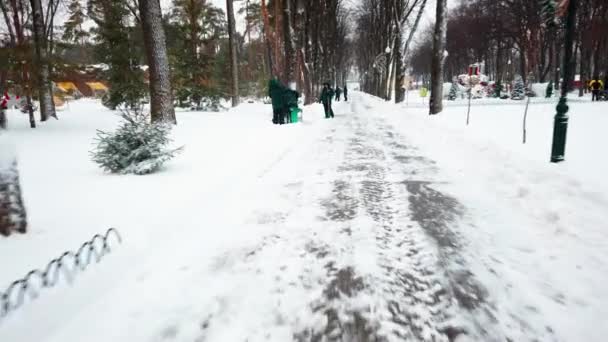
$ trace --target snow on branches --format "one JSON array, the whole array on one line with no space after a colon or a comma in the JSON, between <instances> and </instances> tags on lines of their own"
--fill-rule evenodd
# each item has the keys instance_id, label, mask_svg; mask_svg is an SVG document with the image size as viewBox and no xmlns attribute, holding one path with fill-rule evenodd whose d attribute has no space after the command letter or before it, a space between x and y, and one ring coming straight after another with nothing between
<instances>
[{"instance_id":1,"label":"snow on branches","mask_svg":"<svg viewBox=\"0 0 608 342\"><path fill-rule=\"evenodd\" d=\"M97 138L97 144L91 153L93 161L100 165L105 170L113 173L142 175L152 173L160 169L162 165L180 152L184 148L170 149L166 146L172 141L169 137L173 125L168 122L151 123L149 115L139 107L134 109L122 109L120 115L123 121L115 132L98 131Z\"/></svg>"}]
</instances>

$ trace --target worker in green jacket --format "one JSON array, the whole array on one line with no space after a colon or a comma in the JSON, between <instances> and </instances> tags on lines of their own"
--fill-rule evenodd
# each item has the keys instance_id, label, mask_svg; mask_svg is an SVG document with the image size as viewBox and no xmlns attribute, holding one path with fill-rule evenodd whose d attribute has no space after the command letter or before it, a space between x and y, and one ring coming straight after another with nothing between
<instances>
[{"instance_id":1,"label":"worker in green jacket","mask_svg":"<svg viewBox=\"0 0 608 342\"><path fill-rule=\"evenodd\" d=\"M319 102L323 104L325 113L325 119L334 118L334 113L332 107L332 100L334 96L334 92L332 88L330 86L328 82L327 81L324 85L320 98Z\"/></svg>"},{"instance_id":2,"label":"worker in green jacket","mask_svg":"<svg viewBox=\"0 0 608 342\"><path fill-rule=\"evenodd\" d=\"M283 124L285 116L286 108L287 104L286 104L284 95L285 87L276 79L271 79L269 83L269 91L268 96L271 98L273 111L273 118L272 120L273 124Z\"/></svg>"}]
</instances>

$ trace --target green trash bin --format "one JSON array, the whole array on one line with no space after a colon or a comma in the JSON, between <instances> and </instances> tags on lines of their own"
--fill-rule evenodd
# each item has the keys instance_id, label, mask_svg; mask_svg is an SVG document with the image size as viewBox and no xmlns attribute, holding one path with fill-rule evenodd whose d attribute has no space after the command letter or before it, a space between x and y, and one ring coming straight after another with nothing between
<instances>
[{"instance_id":1,"label":"green trash bin","mask_svg":"<svg viewBox=\"0 0 608 342\"><path fill-rule=\"evenodd\" d=\"M298 121L298 115L301 111L301 109L297 107L292 107L290 110L291 119L291 123L297 123Z\"/></svg>"}]
</instances>

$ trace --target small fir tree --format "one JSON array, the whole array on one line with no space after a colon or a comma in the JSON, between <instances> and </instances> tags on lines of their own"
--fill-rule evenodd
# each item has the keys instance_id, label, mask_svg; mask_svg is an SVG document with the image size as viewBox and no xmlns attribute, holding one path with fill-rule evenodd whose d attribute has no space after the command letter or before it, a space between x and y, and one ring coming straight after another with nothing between
<instances>
[{"instance_id":1,"label":"small fir tree","mask_svg":"<svg viewBox=\"0 0 608 342\"><path fill-rule=\"evenodd\" d=\"M171 159L182 150L182 147L175 149L170 149L166 146L171 142L169 135L173 126L169 122L151 123L149 115L144 113L140 107L136 109L125 109L121 111L122 122L115 132L98 131L97 144L91 153L93 161L100 165L105 170L113 173L145 175L155 172L166 162Z\"/></svg>"},{"instance_id":2,"label":"small fir tree","mask_svg":"<svg viewBox=\"0 0 608 342\"><path fill-rule=\"evenodd\" d=\"M22 233L26 233L27 227L27 217L20 184L17 163L13 147L1 138L0 141L0 146L4 146L0 150L0 235L7 236L15 232Z\"/></svg>"},{"instance_id":3,"label":"small fir tree","mask_svg":"<svg viewBox=\"0 0 608 342\"><path fill-rule=\"evenodd\" d=\"M522 78L518 76L515 80L513 88L511 95L512 100L522 100L525 98L526 92L525 85Z\"/></svg>"},{"instance_id":4,"label":"small fir tree","mask_svg":"<svg viewBox=\"0 0 608 342\"><path fill-rule=\"evenodd\" d=\"M456 79L454 79L451 86L448 96L448 100L452 101L456 100L456 99L458 95L458 84Z\"/></svg>"}]
</instances>

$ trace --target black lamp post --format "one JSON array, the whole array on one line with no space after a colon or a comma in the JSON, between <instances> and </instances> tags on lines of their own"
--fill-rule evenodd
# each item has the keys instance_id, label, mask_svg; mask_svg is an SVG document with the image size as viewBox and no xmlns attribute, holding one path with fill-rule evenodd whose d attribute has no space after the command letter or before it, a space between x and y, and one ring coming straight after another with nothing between
<instances>
[{"instance_id":1,"label":"black lamp post","mask_svg":"<svg viewBox=\"0 0 608 342\"><path fill-rule=\"evenodd\" d=\"M563 80L561 90L561 96L557 108L557 113L554 119L554 128L551 159L551 162L556 163L564 161L565 150L567 131L569 118L567 114L569 109L567 102L567 96L573 72L572 68L573 48L573 44L575 32L575 27L576 13L578 0L569 0L567 11L567 17L565 25L565 50L562 68L563 68Z\"/></svg>"}]
</instances>

